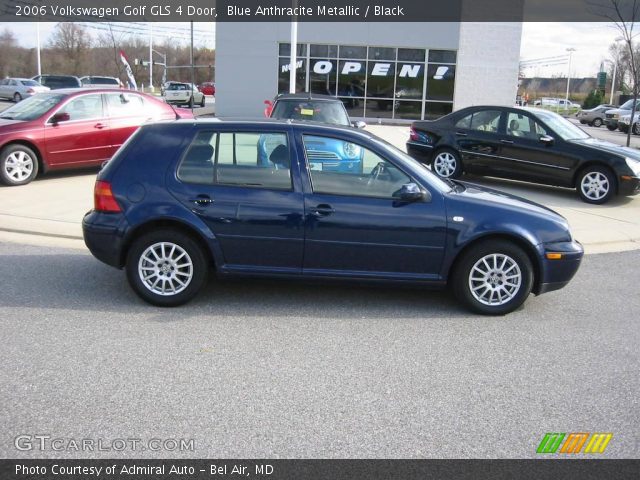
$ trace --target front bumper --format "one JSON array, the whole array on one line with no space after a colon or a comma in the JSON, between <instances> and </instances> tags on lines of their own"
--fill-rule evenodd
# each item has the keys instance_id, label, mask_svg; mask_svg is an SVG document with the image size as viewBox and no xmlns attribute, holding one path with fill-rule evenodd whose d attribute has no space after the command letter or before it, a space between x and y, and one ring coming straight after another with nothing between
<instances>
[{"instance_id":1,"label":"front bumper","mask_svg":"<svg viewBox=\"0 0 640 480\"><path fill-rule=\"evenodd\" d=\"M618 177L618 194L624 196L629 196L636 195L640 194L640 178L635 176L625 176L627 175Z\"/></svg>"},{"instance_id":2,"label":"front bumper","mask_svg":"<svg viewBox=\"0 0 640 480\"><path fill-rule=\"evenodd\" d=\"M577 272L584 254L584 250L581 244L575 240L571 242L563 242L544 244L539 246L539 250L541 254L542 260L540 267L540 280L533 293L537 295L560 289L567 285ZM552 260L547 258L547 253L557 253L561 254L561 258Z\"/></svg>"},{"instance_id":3,"label":"front bumper","mask_svg":"<svg viewBox=\"0 0 640 480\"><path fill-rule=\"evenodd\" d=\"M617 118L605 118L604 123L608 126L617 127L619 122Z\"/></svg>"},{"instance_id":4,"label":"front bumper","mask_svg":"<svg viewBox=\"0 0 640 480\"><path fill-rule=\"evenodd\" d=\"M124 237L128 228L128 224L123 214L117 213L104 213L91 210L85 216L82 222L83 236L86 245L94 257L106 264L118 268L122 268L124 263L123 259Z\"/></svg>"}]
</instances>

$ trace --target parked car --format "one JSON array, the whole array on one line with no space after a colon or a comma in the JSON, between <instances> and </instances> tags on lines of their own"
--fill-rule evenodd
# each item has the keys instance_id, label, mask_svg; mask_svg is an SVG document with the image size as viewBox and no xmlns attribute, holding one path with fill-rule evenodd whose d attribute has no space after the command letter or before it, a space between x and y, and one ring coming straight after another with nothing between
<instances>
[{"instance_id":1,"label":"parked car","mask_svg":"<svg viewBox=\"0 0 640 480\"><path fill-rule=\"evenodd\" d=\"M628 133L629 129L631 125L631 117L630 113L620 117L618 123L618 129L624 133ZM636 112L634 116L634 120L632 128L632 133L638 135L636 134L640 134L640 112Z\"/></svg>"},{"instance_id":2,"label":"parked car","mask_svg":"<svg viewBox=\"0 0 640 480\"><path fill-rule=\"evenodd\" d=\"M86 167L100 164L111 157L115 152L140 125L149 120L172 119L178 117L193 118L189 110L176 110L153 97L135 92L109 89L90 90L79 88L40 93L23 101L0 113L0 182L11 186L27 184L33 180L39 172L61 169Z\"/></svg>"},{"instance_id":3,"label":"parked car","mask_svg":"<svg viewBox=\"0 0 640 480\"><path fill-rule=\"evenodd\" d=\"M205 95L215 96L215 83L211 82L205 82L199 86L200 91Z\"/></svg>"},{"instance_id":4,"label":"parked car","mask_svg":"<svg viewBox=\"0 0 640 480\"><path fill-rule=\"evenodd\" d=\"M60 89L73 88L81 87L82 85L78 77L74 76L64 75L40 75L32 78L34 80L38 82L44 86L48 87L52 90Z\"/></svg>"},{"instance_id":5,"label":"parked car","mask_svg":"<svg viewBox=\"0 0 640 480\"><path fill-rule=\"evenodd\" d=\"M124 88L124 84L117 78L113 77L97 76L85 76L80 78L81 84L83 87L90 88Z\"/></svg>"},{"instance_id":6,"label":"parked car","mask_svg":"<svg viewBox=\"0 0 640 480\"><path fill-rule=\"evenodd\" d=\"M205 107L205 95L198 90L197 86L189 83L170 82L165 88L163 97L166 103L181 105L187 105L192 108L196 103L201 107Z\"/></svg>"},{"instance_id":7,"label":"parked car","mask_svg":"<svg viewBox=\"0 0 640 480\"><path fill-rule=\"evenodd\" d=\"M269 113L270 118L285 120L303 120L343 126L353 126L357 128L363 128L367 125L362 121L352 122L347 113L343 101L335 97L305 93L306 94L282 94L276 97L270 106ZM308 141L307 146L310 169L330 171L360 171L363 161L364 151L355 145L327 139ZM263 151L268 152L273 151L266 146L275 143L270 141L268 136L263 136L262 140L266 145ZM268 155L264 154L262 158L264 164L268 164Z\"/></svg>"},{"instance_id":8,"label":"parked car","mask_svg":"<svg viewBox=\"0 0 640 480\"><path fill-rule=\"evenodd\" d=\"M578 270L584 249L573 238L565 219L547 208L507 194L469 184L444 181L399 150L366 131L307 122L275 121L203 121L160 122L143 126L98 174L94 194L94 209L82 219L85 243L96 258L114 267L125 269L130 286L144 300L158 306L177 306L190 300L202 289L211 266L220 276L253 275L299 279L347 279L410 283L439 288L449 285L467 307L484 314L505 314L519 307L531 293L539 294L564 287ZM364 168L358 172L332 172L309 169L309 143L322 138L354 145L366 151ZM262 135L278 136L280 142L270 155L270 166L258 163Z\"/></svg>"},{"instance_id":9,"label":"parked car","mask_svg":"<svg viewBox=\"0 0 640 480\"><path fill-rule=\"evenodd\" d=\"M540 106L557 107L561 109L569 109L580 108L580 105L572 102L568 100L559 98L552 98L544 97L534 102L534 106Z\"/></svg>"},{"instance_id":10,"label":"parked car","mask_svg":"<svg viewBox=\"0 0 640 480\"><path fill-rule=\"evenodd\" d=\"M22 78L5 78L0 81L0 98L10 99L17 103L38 93L49 91L50 89L33 80Z\"/></svg>"},{"instance_id":11,"label":"parked car","mask_svg":"<svg viewBox=\"0 0 640 480\"><path fill-rule=\"evenodd\" d=\"M626 102L618 108L611 109L605 112L605 124L608 130L613 131L618 128L618 122L620 117L626 115L630 115L633 105L633 99ZM640 99L636 104L636 110L640 110Z\"/></svg>"},{"instance_id":12,"label":"parked car","mask_svg":"<svg viewBox=\"0 0 640 480\"><path fill-rule=\"evenodd\" d=\"M604 124L605 115L606 111L617 108L614 105L603 104L591 109L583 110L577 113L576 112L576 117L580 122L582 124L587 124L591 126L598 127Z\"/></svg>"},{"instance_id":13,"label":"parked car","mask_svg":"<svg viewBox=\"0 0 640 480\"><path fill-rule=\"evenodd\" d=\"M463 109L433 121L413 122L407 147L409 154L423 162L431 165L434 172L444 178L459 178L463 172L481 175L500 177L571 188L576 188L583 201L595 204L605 203L615 195L634 195L640 193L640 152L596 139L556 113L540 109L528 109L491 106L477 106Z\"/></svg>"}]
</instances>

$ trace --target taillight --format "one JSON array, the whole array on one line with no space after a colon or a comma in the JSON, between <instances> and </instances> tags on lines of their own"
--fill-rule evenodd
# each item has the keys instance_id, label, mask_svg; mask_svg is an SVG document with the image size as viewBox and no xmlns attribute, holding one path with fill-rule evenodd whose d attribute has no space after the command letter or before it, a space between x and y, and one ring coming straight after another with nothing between
<instances>
[{"instance_id":1,"label":"taillight","mask_svg":"<svg viewBox=\"0 0 640 480\"><path fill-rule=\"evenodd\" d=\"M36 92L32 89L30 87L28 90L27 88L27 93L30 93L31 94Z\"/></svg>"},{"instance_id":2,"label":"taillight","mask_svg":"<svg viewBox=\"0 0 640 480\"><path fill-rule=\"evenodd\" d=\"M410 140L413 141L419 141L420 139L420 138L417 132L412 128L410 128Z\"/></svg>"},{"instance_id":3,"label":"taillight","mask_svg":"<svg viewBox=\"0 0 640 480\"><path fill-rule=\"evenodd\" d=\"M120 212L122 211L114 196L113 195L110 182L102 181L96 181L94 189L94 207L96 211L105 212Z\"/></svg>"}]
</instances>

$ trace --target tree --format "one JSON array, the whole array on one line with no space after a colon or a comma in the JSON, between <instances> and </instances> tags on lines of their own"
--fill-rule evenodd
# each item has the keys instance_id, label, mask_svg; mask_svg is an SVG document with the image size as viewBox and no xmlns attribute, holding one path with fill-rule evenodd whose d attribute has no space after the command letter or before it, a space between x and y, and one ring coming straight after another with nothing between
<instances>
[{"instance_id":1,"label":"tree","mask_svg":"<svg viewBox=\"0 0 640 480\"><path fill-rule=\"evenodd\" d=\"M73 75L84 75L86 71L88 54L91 46L91 37L83 27L75 23L65 22L57 24L51 36L50 43L51 48L60 54L57 58L58 65L54 65L54 69L61 69Z\"/></svg>"}]
</instances>

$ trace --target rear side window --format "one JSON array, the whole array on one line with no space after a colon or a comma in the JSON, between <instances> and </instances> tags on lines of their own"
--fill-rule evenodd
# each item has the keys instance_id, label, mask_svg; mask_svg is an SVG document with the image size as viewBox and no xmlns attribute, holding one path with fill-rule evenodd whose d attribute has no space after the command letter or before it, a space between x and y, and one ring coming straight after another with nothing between
<instances>
[{"instance_id":1,"label":"rear side window","mask_svg":"<svg viewBox=\"0 0 640 480\"><path fill-rule=\"evenodd\" d=\"M481 111L477 111L461 119L456 123L456 127L480 131L491 132L497 132L501 115L501 111L489 110L483 110Z\"/></svg>"},{"instance_id":2,"label":"rear side window","mask_svg":"<svg viewBox=\"0 0 640 480\"><path fill-rule=\"evenodd\" d=\"M285 133L243 133L201 131L194 139L178 168L177 176L182 181L188 183L236 186L283 190L292 190L290 167L291 163L288 140Z\"/></svg>"},{"instance_id":3,"label":"rear side window","mask_svg":"<svg viewBox=\"0 0 640 480\"><path fill-rule=\"evenodd\" d=\"M144 101L139 95L128 93L111 93L105 94L110 116L125 116L144 115Z\"/></svg>"}]
</instances>

